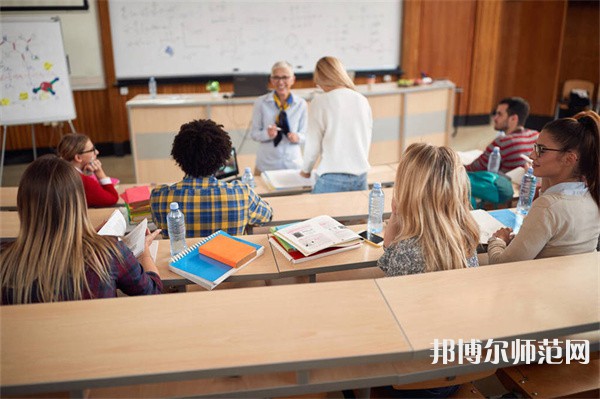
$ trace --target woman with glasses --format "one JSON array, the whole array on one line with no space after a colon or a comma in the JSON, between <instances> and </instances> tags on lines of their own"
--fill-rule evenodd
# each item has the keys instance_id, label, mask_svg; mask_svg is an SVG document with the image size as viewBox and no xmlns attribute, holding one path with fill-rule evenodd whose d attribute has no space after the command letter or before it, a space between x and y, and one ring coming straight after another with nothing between
<instances>
[{"instance_id":1,"label":"woman with glasses","mask_svg":"<svg viewBox=\"0 0 600 399\"><path fill-rule=\"evenodd\" d=\"M251 134L252 139L259 142L256 161L256 171L261 172L270 170L289 169L301 169L302 157L300 145L304 143L307 120L307 105L304 99L291 93L291 89L295 81L295 77L291 64L284 61L279 61L272 66L270 81L273 91L258 98L254 104Z\"/></svg>"},{"instance_id":2,"label":"woman with glasses","mask_svg":"<svg viewBox=\"0 0 600 399\"><path fill-rule=\"evenodd\" d=\"M111 206L117 203L119 196L113 185L111 178L107 176L102 167L102 164L97 157L99 153L92 142L89 137L83 134L74 133L63 136L57 147L57 152L60 157L71 163L80 174L83 182L88 207L106 207Z\"/></svg>"},{"instance_id":3,"label":"woman with glasses","mask_svg":"<svg viewBox=\"0 0 600 399\"><path fill-rule=\"evenodd\" d=\"M599 175L600 131L600 116L591 110L577 114L574 118L563 118L546 124L539 137L530 156L533 161L534 174L543 179L541 195L533 203L517 235L513 237L511 228L504 228L496 231L488 243L489 263L500 263L592 252L596 250L600 229L600 179Z\"/></svg>"},{"instance_id":4,"label":"woman with glasses","mask_svg":"<svg viewBox=\"0 0 600 399\"><path fill-rule=\"evenodd\" d=\"M1 304L16 304L116 297L118 288L127 295L161 294L162 283L148 247L160 230L146 236L144 251L137 259L123 242L118 242L112 237L98 235L87 216L83 185L76 170L67 162L53 155L45 155L32 162L25 171L19 185L17 200L20 228L16 240L0 252L0 283L2 291Z\"/></svg>"},{"instance_id":5,"label":"woman with glasses","mask_svg":"<svg viewBox=\"0 0 600 399\"><path fill-rule=\"evenodd\" d=\"M356 91L353 83L341 62L333 57L323 57L315 64L314 81L325 93L317 96L311 101L303 167L300 175L308 178L319 156L320 162L317 168L318 177L312 193L355 191L368 189L366 176L369 168L368 156L372 135L372 113L367 98Z\"/></svg>"}]
</instances>

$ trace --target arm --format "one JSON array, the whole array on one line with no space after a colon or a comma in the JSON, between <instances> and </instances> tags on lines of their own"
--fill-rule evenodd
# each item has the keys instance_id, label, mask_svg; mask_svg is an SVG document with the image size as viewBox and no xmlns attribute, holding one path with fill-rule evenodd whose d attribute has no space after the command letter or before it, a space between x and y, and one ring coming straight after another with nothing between
<instances>
[{"instance_id":1,"label":"arm","mask_svg":"<svg viewBox=\"0 0 600 399\"><path fill-rule=\"evenodd\" d=\"M107 207L116 204L119 198L117 191L111 183L101 185L95 177L82 175L82 179L88 207Z\"/></svg>"},{"instance_id":2,"label":"arm","mask_svg":"<svg viewBox=\"0 0 600 399\"><path fill-rule=\"evenodd\" d=\"M312 102L308 119L308 123L304 153L304 160L302 170L302 172L309 174L322 150L322 143L325 127L324 120L323 122L324 117L318 103L318 98Z\"/></svg>"},{"instance_id":3,"label":"arm","mask_svg":"<svg viewBox=\"0 0 600 399\"><path fill-rule=\"evenodd\" d=\"M536 200L525 219L519 232L508 245L503 239L491 239L488 243L488 255L490 264L505 263L518 261L535 259L536 257L552 237L553 217L546 207L542 207L538 199Z\"/></svg>"},{"instance_id":4,"label":"arm","mask_svg":"<svg viewBox=\"0 0 600 399\"><path fill-rule=\"evenodd\" d=\"M162 290L162 281L156 272L152 271L145 271L143 267L133 255L133 254L121 241L117 245L123 257L123 261L117 261L118 273L116 282L116 286L127 295L140 295L159 294Z\"/></svg>"},{"instance_id":5,"label":"arm","mask_svg":"<svg viewBox=\"0 0 600 399\"><path fill-rule=\"evenodd\" d=\"M292 141L302 145L306 142L307 120L307 106L306 102L302 102L300 106L299 117L296 135L298 140Z\"/></svg>"},{"instance_id":6,"label":"arm","mask_svg":"<svg viewBox=\"0 0 600 399\"><path fill-rule=\"evenodd\" d=\"M262 109L262 96L254 102L253 112L251 126L251 130L250 134L253 140L260 142L266 142L271 141L276 134L276 129L273 134L273 129L269 129L269 126L273 125L275 121L266 121L264 113Z\"/></svg>"},{"instance_id":7,"label":"arm","mask_svg":"<svg viewBox=\"0 0 600 399\"><path fill-rule=\"evenodd\" d=\"M149 248L155 238L160 234L161 230L159 229L155 230L152 234L147 228L146 232L144 252L137 258L142 267L145 272L153 272L159 275L159 271L155 264L153 259Z\"/></svg>"},{"instance_id":8,"label":"arm","mask_svg":"<svg viewBox=\"0 0 600 399\"><path fill-rule=\"evenodd\" d=\"M255 225L265 223L271 220L273 211L270 205L259 196L251 189L249 189L249 193L248 202L249 200L248 209L249 219L248 224Z\"/></svg>"}]
</instances>

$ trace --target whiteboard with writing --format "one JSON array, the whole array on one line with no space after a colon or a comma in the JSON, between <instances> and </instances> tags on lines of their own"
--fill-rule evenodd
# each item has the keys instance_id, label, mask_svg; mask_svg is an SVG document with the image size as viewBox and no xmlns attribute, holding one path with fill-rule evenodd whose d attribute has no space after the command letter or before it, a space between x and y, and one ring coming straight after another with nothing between
<instances>
[{"instance_id":1,"label":"whiteboard with writing","mask_svg":"<svg viewBox=\"0 0 600 399\"><path fill-rule=\"evenodd\" d=\"M0 61L0 125L13 125L72 120L76 115L63 44L60 21L56 18L46 18L37 20L25 19L1 20Z\"/></svg>"},{"instance_id":2,"label":"whiteboard with writing","mask_svg":"<svg viewBox=\"0 0 600 399\"><path fill-rule=\"evenodd\" d=\"M400 63L401 0L356 0L352 1L328 0L276 0L264 1L227 0L223 1L197 0L178 1L124 0L110 0L110 15L116 79L232 74L237 73L269 73L272 63L286 59L300 72L312 72L318 59L327 55L339 57L348 70L396 69Z\"/></svg>"}]
</instances>

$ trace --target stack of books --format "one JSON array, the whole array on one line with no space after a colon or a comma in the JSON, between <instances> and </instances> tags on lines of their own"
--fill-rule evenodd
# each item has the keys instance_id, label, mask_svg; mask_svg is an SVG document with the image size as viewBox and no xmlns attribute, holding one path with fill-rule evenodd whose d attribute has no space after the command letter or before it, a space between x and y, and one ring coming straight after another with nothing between
<instances>
[{"instance_id":1,"label":"stack of books","mask_svg":"<svg viewBox=\"0 0 600 399\"><path fill-rule=\"evenodd\" d=\"M350 250L359 248L362 244L360 236L356 233L329 216L322 215L302 222L273 227L270 230L271 234L269 240L273 247L283 254L292 263L299 263Z\"/></svg>"},{"instance_id":2,"label":"stack of books","mask_svg":"<svg viewBox=\"0 0 600 399\"><path fill-rule=\"evenodd\" d=\"M121 194L121 198L125 201L130 224L137 224L145 219L152 219L150 204L150 192L148 186L140 186L126 189L125 192Z\"/></svg>"},{"instance_id":3,"label":"stack of books","mask_svg":"<svg viewBox=\"0 0 600 399\"><path fill-rule=\"evenodd\" d=\"M264 247L241 238L232 236L221 230L198 242L183 252L170 259L169 266L170 270L196 283L209 290L214 288L228 277L242 268L264 253Z\"/></svg>"}]
</instances>

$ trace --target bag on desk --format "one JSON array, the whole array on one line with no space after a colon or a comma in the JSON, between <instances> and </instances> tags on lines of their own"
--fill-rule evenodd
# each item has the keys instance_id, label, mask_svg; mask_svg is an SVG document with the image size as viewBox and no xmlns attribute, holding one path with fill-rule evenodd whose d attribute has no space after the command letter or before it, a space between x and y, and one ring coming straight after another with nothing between
<instances>
[{"instance_id":1,"label":"bag on desk","mask_svg":"<svg viewBox=\"0 0 600 399\"><path fill-rule=\"evenodd\" d=\"M513 198L513 188L510 180L504 176L494 173L486 171L478 171L476 172L467 172L471 185L471 191L472 203L474 203L474 199L479 199L485 202L489 202L495 204L502 204Z\"/></svg>"}]
</instances>

